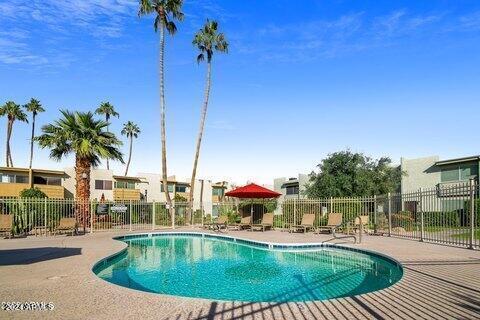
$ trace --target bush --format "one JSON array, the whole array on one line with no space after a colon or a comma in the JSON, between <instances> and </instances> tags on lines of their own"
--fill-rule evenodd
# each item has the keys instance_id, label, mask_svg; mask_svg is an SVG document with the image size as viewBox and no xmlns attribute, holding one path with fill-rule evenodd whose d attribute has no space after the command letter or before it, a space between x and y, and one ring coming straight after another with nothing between
<instances>
[{"instance_id":1,"label":"bush","mask_svg":"<svg viewBox=\"0 0 480 320\"><path fill-rule=\"evenodd\" d=\"M466 200L464 203L464 208L461 213L463 213L463 217L462 221L466 221L466 226L470 226L470 215L471 217L470 210L470 204L471 204L470 200ZM476 199L474 202L475 210L474 215L475 215L474 219L476 220L475 225L476 227L480 227L480 199Z\"/></svg>"},{"instance_id":2,"label":"bush","mask_svg":"<svg viewBox=\"0 0 480 320\"><path fill-rule=\"evenodd\" d=\"M441 226L450 227L457 227L460 225L460 221L458 212L454 211L450 211L446 212L423 212L424 218L424 226L436 226L443 227ZM418 221L420 218L418 214Z\"/></svg>"},{"instance_id":3,"label":"bush","mask_svg":"<svg viewBox=\"0 0 480 320\"><path fill-rule=\"evenodd\" d=\"M25 189L20 192L20 198L47 198L47 195L37 187L35 187L33 188Z\"/></svg>"},{"instance_id":4,"label":"bush","mask_svg":"<svg viewBox=\"0 0 480 320\"><path fill-rule=\"evenodd\" d=\"M415 222L414 214L408 211L402 211L391 215L392 228L399 227L401 227L405 229L405 230L410 229L410 228Z\"/></svg>"}]
</instances>

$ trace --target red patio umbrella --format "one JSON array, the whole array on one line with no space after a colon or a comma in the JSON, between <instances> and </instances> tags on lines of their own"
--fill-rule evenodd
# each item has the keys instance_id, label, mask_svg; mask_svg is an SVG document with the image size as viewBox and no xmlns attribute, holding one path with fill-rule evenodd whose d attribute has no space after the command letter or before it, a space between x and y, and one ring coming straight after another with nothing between
<instances>
[{"instance_id":1,"label":"red patio umbrella","mask_svg":"<svg viewBox=\"0 0 480 320\"><path fill-rule=\"evenodd\" d=\"M233 190L226 193L225 196L240 198L245 199L245 198L249 199L270 198L278 198L281 194L263 187L253 183L252 183L245 186L237 188Z\"/></svg>"},{"instance_id":2,"label":"red patio umbrella","mask_svg":"<svg viewBox=\"0 0 480 320\"><path fill-rule=\"evenodd\" d=\"M226 193L225 196L239 198L243 199L276 198L280 196L281 194L263 187L253 183L252 183L245 186L237 188L233 190ZM253 218L253 203L251 206L251 215Z\"/></svg>"}]
</instances>

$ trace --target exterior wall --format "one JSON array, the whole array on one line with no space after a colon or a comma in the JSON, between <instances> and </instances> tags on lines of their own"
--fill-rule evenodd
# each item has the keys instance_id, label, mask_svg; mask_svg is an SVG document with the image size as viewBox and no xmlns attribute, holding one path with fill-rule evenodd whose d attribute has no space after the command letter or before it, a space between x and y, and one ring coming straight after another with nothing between
<instances>
[{"instance_id":1,"label":"exterior wall","mask_svg":"<svg viewBox=\"0 0 480 320\"><path fill-rule=\"evenodd\" d=\"M0 197L18 197L21 191L25 189L29 189L30 185L27 183L0 183ZM64 191L64 187L62 186L46 185L42 185L36 184L33 186L39 189L46 194L48 198L63 199L65 196Z\"/></svg>"},{"instance_id":2,"label":"exterior wall","mask_svg":"<svg viewBox=\"0 0 480 320\"><path fill-rule=\"evenodd\" d=\"M435 166L435 162L439 161L439 157L437 156L414 159L409 159L401 158L401 169L404 174L401 180L401 192L405 193L418 191L421 188L432 188L441 182L441 175L440 168Z\"/></svg>"},{"instance_id":3,"label":"exterior wall","mask_svg":"<svg viewBox=\"0 0 480 320\"><path fill-rule=\"evenodd\" d=\"M295 180L291 180L294 181L298 182L299 188L299 194L297 195L287 195L286 192L286 188L282 188L282 185L289 181L289 179L285 177L281 177L277 178L274 179L273 190L277 192L282 194L278 199L281 201L285 199L301 198L302 199L307 197L304 194L307 185L309 180L309 176L306 174L298 174L298 175Z\"/></svg>"},{"instance_id":4,"label":"exterior wall","mask_svg":"<svg viewBox=\"0 0 480 320\"><path fill-rule=\"evenodd\" d=\"M106 200L114 200L113 191L114 180L113 175L113 171L104 169L92 169L90 175L90 199L95 200L93 199L100 200L103 194ZM64 183L65 188L74 198L75 194L76 183L75 174L75 170L72 166L72 168L65 168L64 172L65 171L68 176ZM112 190L99 190L95 189L95 180L107 180L112 181Z\"/></svg>"},{"instance_id":5,"label":"exterior wall","mask_svg":"<svg viewBox=\"0 0 480 320\"><path fill-rule=\"evenodd\" d=\"M126 201L133 200L137 201L141 198L139 189L130 189L118 188L114 188L113 192L113 196L114 200L119 201L125 200Z\"/></svg>"}]
</instances>

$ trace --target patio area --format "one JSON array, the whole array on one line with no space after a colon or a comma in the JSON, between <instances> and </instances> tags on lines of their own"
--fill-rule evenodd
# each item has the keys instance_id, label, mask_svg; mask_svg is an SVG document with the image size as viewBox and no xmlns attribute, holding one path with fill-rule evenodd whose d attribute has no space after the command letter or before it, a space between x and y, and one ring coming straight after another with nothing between
<instances>
[{"instance_id":1,"label":"patio area","mask_svg":"<svg viewBox=\"0 0 480 320\"><path fill-rule=\"evenodd\" d=\"M120 318L171 319L370 319L472 319L480 317L480 251L386 237L364 236L361 244L353 245L351 239L331 240L331 235L294 234L278 231L257 232L241 231L229 231L228 235L262 241L281 243L296 243L328 241L375 251L391 256L401 262L404 268L404 275L401 281L392 287L380 291L347 298L305 303L242 303L178 297L142 292L114 285L99 278L90 270L95 262L122 249L126 245L119 241L111 240L113 236L127 233L102 232L80 236L30 237L0 240L0 295L3 301L35 301L52 302L55 306L54 311L0 311L0 319L42 318L71 319L116 319ZM179 228L183 231L202 231L198 229Z\"/></svg>"}]
</instances>

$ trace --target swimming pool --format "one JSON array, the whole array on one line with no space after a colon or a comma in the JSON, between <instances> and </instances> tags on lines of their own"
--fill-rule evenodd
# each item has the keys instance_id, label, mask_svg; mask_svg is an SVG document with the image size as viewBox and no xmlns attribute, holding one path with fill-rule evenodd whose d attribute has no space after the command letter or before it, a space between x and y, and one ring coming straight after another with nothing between
<instances>
[{"instance_id":1,"label":"swimming pool","mask_svg":"<svg viewBox=\"0 0 480 320\"><path fill-rule=\"evenodd\" d=\"M180 296L224 300L259 302L312 301L351 296L378 290L391 286L401 279L403 273L401 265L386 257L371 253L328 245L307 245L299 247L293 247L289 245L275 245L214 235L195 233L159 233L157 234L125 236L116 239L126 242L128 246L125 250L96 264L93 270L100 278L121 286L149 292Z\"/></svg>"}]
</instances>

